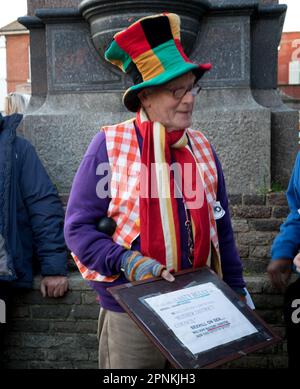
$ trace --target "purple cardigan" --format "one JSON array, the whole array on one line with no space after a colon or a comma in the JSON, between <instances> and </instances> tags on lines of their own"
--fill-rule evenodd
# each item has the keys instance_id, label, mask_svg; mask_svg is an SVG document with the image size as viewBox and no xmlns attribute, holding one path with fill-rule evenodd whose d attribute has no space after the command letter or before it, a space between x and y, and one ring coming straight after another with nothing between
<instances>
[{"instance_id":1,"label":"purple cardigan","mask_svg":"<svg viewBox=\"0 0 300 389\"><path fill-rule=\"evenodd\" d=\"M106 309L119 312L124 311L105 288L128 282L120 270L121 255L127 250L113 241L111 237L96 230L96 224L100 218L107 215L110 198L100 199L96 193L96 187L101 178L107 176L107 172L101 176L96 174L97 166L102 163L108 163L108 157L104 132L99 132L93 139L87 150L76 174L73 183L66 212L65 225L65 240L71 251L75 253L84 265L91 270L95 270L103 275L109 276L121 273L119 277L113 283L91 281L90 284L98 293L101 306ZM217 199L225 210L225 214L222 218L217 220L217 226L223 276L223 280L231 287L237 291L245 286L242 274L242 264L236 248L231 224L224 178L221 165L213 149L218 175L218 182ZM181 236L181 250L182 254L181 263L182 270L190 267L187 257L187 232L184 226L185 214L182 199L178 198L179 218L181 222L180 230ZM138 237L132 244L132 250L140 250L140 238ZM137 128L137 135L140 149L141 151L143 140Z\"/></svg>"}]
</instances>

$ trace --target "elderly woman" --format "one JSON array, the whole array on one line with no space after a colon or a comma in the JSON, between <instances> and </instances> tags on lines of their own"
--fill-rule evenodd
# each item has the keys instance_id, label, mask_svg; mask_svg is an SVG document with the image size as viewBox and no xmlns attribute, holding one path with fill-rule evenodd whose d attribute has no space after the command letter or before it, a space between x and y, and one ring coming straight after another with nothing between
<instances>
[{"instance_id":1,"label":"elderly woman","mask_svg":"<svg viewBox=\"0 0 300 389\"><path fill-rule=\"evenodd\" d=\"M117 34L106 51L106 59L131 76L135 84L124 93L123 102L128 110L137 113L134 118L125 122L105 127L94 137L82 161L73 183L66 214L65 229L66 241L82 274L98 293L101 307L99 318L99 368L164 368L165 360L107 291L108 287L131 281L157 276L173 281L172 269L176 271L193 267L209 266L240 295L245 295L241 263L234 241L222 168L213 148L201 132L190 129L195 99L200 90L198 80L211 66L207 64L194 64L184 54L180 41L180 20L177 15L166 13L143 18ZM108 225L104 226L105 222L113 222L115 229ZM109 165L109 173L102 167Z\"/></svg>"}]
</instances>

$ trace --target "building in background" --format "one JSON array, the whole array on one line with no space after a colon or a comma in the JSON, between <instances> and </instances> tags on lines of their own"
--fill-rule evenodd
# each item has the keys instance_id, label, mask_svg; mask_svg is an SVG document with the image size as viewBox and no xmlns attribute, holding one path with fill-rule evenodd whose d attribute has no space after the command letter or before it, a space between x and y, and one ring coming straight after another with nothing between
<instances>
[{"instance_id":1,"label":"building in background","mask_svg":"<svg viewBox=\"0 0 300 389\"><path fill-rule=\"evenodd\" d=\"M281 40L279 48L278 63L278 86L281 92L284 102L292 108L300 110L300 31L296 32L286 32L282 33Z\"/></svg>"},{"instance_id":2,"label":"building in background","mask_svg":"<svg viewBox=\"0 0 300 389\"><path fill-rule=\"evenodd\" d=\"M16 21L14 21L0 29L0 111L4 111L4 103L6 95L16 91L20 93L29 94L31 93L30 72L30 54L29 31L22 25Z\"/></svg>"},{"instance_id":3,"label":"building in background","mask_svg":"<svg viewBox=\"0 0 300 389\"><path fill-rule=\"evenodd\" d=\"M6 49L5 38L4 36L0 36L0 112L3 112L4 108L4 105L5 97L7 94L6 72Z\"/></svg>"}]
</instances>

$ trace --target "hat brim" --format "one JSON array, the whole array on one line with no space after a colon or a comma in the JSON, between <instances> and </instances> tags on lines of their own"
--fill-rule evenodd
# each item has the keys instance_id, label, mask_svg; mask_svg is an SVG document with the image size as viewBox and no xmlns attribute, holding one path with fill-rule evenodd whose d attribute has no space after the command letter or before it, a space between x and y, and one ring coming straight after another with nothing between
<instances>
[{"instance_id":1,"label":"hat brim","mask_svg":"<svg viewBox=\"0 0 300 389\"><path fill-rule=\"evenodd\" d=\"M205 72L211 69L211 64L202 64L198 65L191 63L187 63L182 67L174 71L166 71L158 76L153 78L152 79L133 86L126 90L123 96L123 102L127 109L132 112L137 112L140 106L140 101L137 94L145 88L159 86L168 82L191 71L195 74L196 78L196 82L203 76Z\"/></svg>"}]
</instances>

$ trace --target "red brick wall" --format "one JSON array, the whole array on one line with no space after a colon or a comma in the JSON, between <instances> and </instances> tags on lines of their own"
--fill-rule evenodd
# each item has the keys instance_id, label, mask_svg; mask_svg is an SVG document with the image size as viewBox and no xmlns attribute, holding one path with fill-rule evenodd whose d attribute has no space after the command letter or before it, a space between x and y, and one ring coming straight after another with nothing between
<instances>
[{"instance_id":1,"label":"red brick wall","mask_svg":"<svg viewBox=\"0 0 300 389\"><path fill-rule=\"evenodd\" d=\"M29 77L29 34L24 34L20 35L6 35L7 59L7 93L15 91L18 84L22 84L26 83Z\"/></svg>"},{"instance_id":2,"label":"red brick wall","mask_svg":"<svg viewBox=\"0 0 300 389\"><path fill-rule=\"evenodd\" d=\"M292 98L300 99L300 86L296 85L290 86L280 86L289 84L289 62L299 60L300 62L300 32L287 32L282 34L278 56L278 85L284 93Z\"/></svg>"},{"instance_id":3,"label":"red brick wall","mask_svg":"<svg viewBox=\"0 0 300 389\"><path fill-rule=\"evenodd\" d=\"M300 60L300 32L286 32L288 33L283 33L281 38L280 47L278 58L278 84L288 84L289 76L289 62L293 60Z\"/></svg>"}]
</instances>

